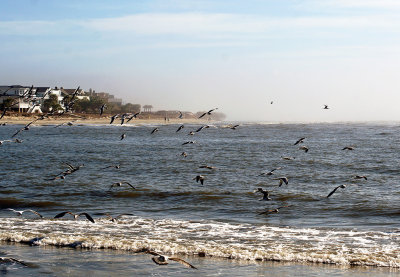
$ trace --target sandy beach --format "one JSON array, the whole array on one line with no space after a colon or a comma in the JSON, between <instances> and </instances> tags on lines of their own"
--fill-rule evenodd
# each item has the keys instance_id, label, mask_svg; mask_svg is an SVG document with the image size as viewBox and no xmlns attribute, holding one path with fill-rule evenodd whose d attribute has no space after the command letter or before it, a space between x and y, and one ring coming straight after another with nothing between
<instances>
[{"instance_id":1,"label":"sandy beach","mask_svg":"<svg viewBox=\"0 0 400 277\"><path fill-rule=\"evenodd\" d=\"M52 116L51 117L36 121L33 125L54 125L71 122L74 124L109 124L110 122L111 115L107 115L101 117L97 115L84 115L80 114L78 115L74 115ZM207 120L198 119L194 118L180 119L178 118L174 119L170 119L166 121L164 118L140 118L131 120L129 123L124 123L125 125L146 124L206 124L211 122ZM0 122L0 124L6 123L7 124L18 124L25 125L40 117L40 115L6 115ZM120 120L118 119L112 124L120 124Z\"/></svg>"}]
</instances>

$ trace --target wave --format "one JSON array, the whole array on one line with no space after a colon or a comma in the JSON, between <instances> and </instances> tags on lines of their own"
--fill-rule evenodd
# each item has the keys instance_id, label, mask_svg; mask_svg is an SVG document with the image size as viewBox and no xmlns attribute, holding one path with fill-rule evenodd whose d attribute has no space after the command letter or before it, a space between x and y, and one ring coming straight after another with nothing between
<instances>
[{"instance_id":1,"label":"wave","mask_svg":"<svg viewBox=\"0 0 400 277\"><path fill-rule=\"evenodd\" d=\"M327 264L375 266L400 268L400 229L389 232L346 230L331 229L276 227L261 225L223 223L211 221L193 221L162 219L158 220L133 216L125 216L115 223L103 218L96 218L96 224L84 221L45 219L0 218L0 240L39 245L48 245L66 247L96 249L110 249L140 252L147 249L168 254L175 254L194 255L256 261L276 261L322 263Z\"/></svg>"}]
</instances>

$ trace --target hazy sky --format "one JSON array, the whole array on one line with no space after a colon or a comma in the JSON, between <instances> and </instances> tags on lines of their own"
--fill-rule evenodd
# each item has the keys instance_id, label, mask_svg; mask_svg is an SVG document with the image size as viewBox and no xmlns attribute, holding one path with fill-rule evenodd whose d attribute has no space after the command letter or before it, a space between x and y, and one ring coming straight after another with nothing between
<instances>
[{"instance_id":1,"label":"hazy sky","mask_svg":"<svg viewBox=\"0 0 400 277\"><path fill-rule=\"evenodd\" d=\"M24 85L78 87L112 93L128 102L153 105L155 109L174 109L188 111L206 110L217 107L232 120L289 121L335 121L400 120L400 1L394 0L271 0L227 1L209 0L110 1L92 0L30 0L1 0L0 5L0 85L20 84ZM323 104L328 104L332 109L322 110Z\"/></svg>"}]
</instances>

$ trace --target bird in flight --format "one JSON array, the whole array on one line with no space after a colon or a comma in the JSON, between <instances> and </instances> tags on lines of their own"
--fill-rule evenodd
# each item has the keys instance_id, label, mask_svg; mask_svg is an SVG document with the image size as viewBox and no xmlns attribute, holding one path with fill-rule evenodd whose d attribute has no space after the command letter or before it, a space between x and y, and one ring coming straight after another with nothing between
<instances>
[{"instance_id":1,"label":"bird in flight","mask_svg":"<svg viewBox=\"0 0 400 277\"><path fill-rule=\"evenodd\" d=\"M304 151L306 154L309 150L309 148L307 146L300 146L299 149Z\"/></svg>"},{"instance_id":2,"label":"bird in flight","mask_svg":"<svg viewBox=\"0 0 400 277\"><path fill-rule=\"evenodd\" d=\"M175 131L178 132L184 128L184 125L183 125L179 126L179 128Z\"/></svg>"},{"instance_id":3,"label":"bird in flight","mask_svg":"<svg viewBox=\"0 0 400 277\"><path fill-rule=\"evenodd\" d=\"M329 109L328 105L324 105L324 108L322 109Z\"/></svg>"},{"instance_id":4,"label":"bird in flight","mask_svg":"<svg viewBox=\"0 0 400 277\"><path fill-rule=\"evenodd\" d=\"M11 208L6 209L9 210L15 213L19 216L23 216L21 215L25 212L29 212L33 213L37 215L41 218L43 218L43 216L37 212L31 209L25 210L15 210Z\"/></svg>"},{"instance_id":5,"label":"bird in flight","mask_svg":"<svg viewBox=\"0 0 400 277\"><path fill-rule=\"evenodd\" d=\"M199 166L199 168L210 169L211 170L216 169L216 167L205 165L201 165L203 166Z\"/></svg>"},{"instance_id":6,"label":"bird in flight","mask_svg":"<svg viewBox=\"0 0 400 277\"><path fill-rule=\"evenodd\" d=\"M152 134L159 131L159 128L154 128L151 133Z\"/></svg>"},{"instance_id":7,"label":"bird in flight","mask_svg":"<svg viewBox=\"0 0 400 277\"><path fill-rule=\"evenodd\" d=\"M168 261L174 261L179 263L185 266L190 268L197 269L197 268L184 260L176 257L169 257L165 255L160 254L152 251L146 251L146 253L154 256L156 257L152 257L153 262L159 265L168 265Z\"/></svg>"},{"instance_id":8,"label":"bird in flight","mask_svg":"<svg viewBox=\"0 0 400 277\"><path fill-rule=\"evenodd\" d=\"M103 104L100 108L100 116L105 112L103 111L107 108L106 104Z\"/></svg>"},{"instance_id":9,"label":"bird in flight","mask_svg":"<svg viewBox=\"0 0 400 277\"><path fill-rule=\"evenodd\" d=\"M260 200L260 201L263 200L267 201L272 200L269 196L269 194L270 196L269 191L266 191L261 188L259 188L253 192L255 193L259 192L263 194L263 198L261 199Z\"/></svg>"},{"instance_id":10,"label":"bird in flight","mask_svg":"<svg viewBox=\"0 0 400 277\"><path fill-rule=\"evenodd\" d=\"M197 143L194 141L188 141L186 142L185 142L181 145L192 144Z\"/></svg>"},{"instance_id":11,"label":"bird in flight","mask_svg":"<svg viewBox=\"0 0 400 277\"><path fill-rule=\"evenodd\" d=\"M94 219L87 213L84 212L84 213L75 214L71 212L67 211L60 213L55 216L54 218L60 218L66 215L67 214L69 214L73 216L75 220L80 216L83 215L87 218L90 222L95 223Z\"/></svg>"},{"instance_id":12,"label":"bird in flight","mask_svg":"<svg viewBox=\"0 0 400 277\"><path fill-rule=\"evenodd\" d=\"M273 180L279 180L279 187L281 187L284 182L287 186L288 184L288 178L286 177L279 177L281 178L277 178Z\"/></svg>"},{"instance_id":13,"label":"bird in flight","mask_svg":"<svg viewBox=\"0 0 400 277\"><path fill-rule=\"evenodd\" d=\"M283 206L273 209L267 210L263 212L260 212L259 215L263 214L278 213L280 212L278 211L282 208L289 207L288 204L287 206Z\"/></svg>"},{"instance_id":14,"label":"bird in flight","mask_svg":"<svg viewBox=\"0 0 400 277\"><path fill-rule=\"evenodd\" d=\"M215 108L210 110L209 111L202 114L199 118L199 119L205 116L206 115L211 115L211 114L213 111L218 109L219 108Z\"/></svg>"},{"instance_id":15,"label":"bird in flight","mask_svg":"<svg viewBox=\"0 0 400 277\"><path fill-rule=\"evenodd\" d=\"M200 182L202 186L203 184L204 186L204 183L205 177L201 175L198 175L194 178L192 179L197 181L195 182Z\"/></svg>"},{"instance_id":16,"label":"bird in flight","mask_svg":"<svg viewBox=\"0 0 400 277\"><path fill-rule=\"evenodd\" d=\"M116 118L117 118L121 115L118 114L116 114L112 116L111 119L110 124L112 124Z\"/></svg>"},{"instance_id":17,"label":"bird in flight","mask_svg":"<svg viewBox=\"0 0 400 277\"><path fill-rule=\"evenodd\" d=\"M269 176L273 175L275 170L278 170L282 168L280 167L276 168L275 168L271 170L268 172L261 173L261 174L257 176L260 176L264 175Z\"/></svg>"},{"instance_id":18,"label":"bird in flight","mask_svg":"<svg viewBox=\"0 0 400 277\"><path fill-rule=\"evenodd\" d=\"M117 220L123 216L128 216L126 215L132 216L134 215L129 213L125 213L114 217L109 214L106 214L106 219L111 221L113 222L117 222Z\"/></svg>"},{"instance_id":19,"label":"bird in flight","mask_svg":"<svg viewBox=\"0 0 400 277\"><path fill-rule=\"evenodd\" d=\"M126 138L126 134L124 133L123 133L120 138L120 140L124 140L122 139Z\"/></svg>"},{"instance_id":20,"label":"bird in flight","mask_svg":"<svg viewBox=\"0 0 400 277\"><path fill-rule=\"evenodd\" d=\"M367 180L367 177L362 175L363 176L357 175L355 175L354 178L357 179L363 179Z\"/></svg>"},{"instance_id":21,"label":"bird in flight","mask_svg":"<svg viewBox=\"0 0 400 277\"><path fill-rule=\"evenodd\" d=\"M335 188L328 194L327 198L328 198L332 195L340 188L344 189L345 187L346 189L346 184L342 184L344 185L340 185Z\"/></svg>"},{"instance_id":22,"label":"bird in flight","mask_svg":"<svg viewBox=\"0 0 400 277\"><path fill-rule=\"evenodd\" d=\"M131 183L124 181L126 182L118 182L114 183L111 185L109 190L110 190L114 187L120 187L124 184L126 184L130 186L131 188L135 190L136 188L130 184Z\"/></svg>"},{"instance_id":23,"label":"bird in flight","mask_svg":"<svg viewBox=\"0 0 400 277\"><path fill-rule=\"evenodd\" d=\"M354 147L348 146L347 146L342 149L343 150L354 150Z\"/></svg>"},{"instance_id":24,"label":"bird in flight","mask_svg":"<svg viewBox=\"0 0 400 277\"><path fill-rule=\"evenodd\" d=\"M187 157L187 153L186 152L182 152L181 155L182 156L185 158Z\"/></svg>"},{"instance_id":25,"label":"bird in flight","mask_svg":"<svg viewBox=\"0 0 400 277\"><path fill-rule=\"evenodd\" d=\"M306 137L303 137L299 139L293 144L296 145L300 143L303 143L305 138Z\"/></svg>"},{"instance_id":26,"label":"bird in flight","mask_svg":"<svg viewBox=\"0 0 400 277\"><path fill-rule=\"evenodd\" d=\"M180 119L184 118L183 117L183 115L181 111L178 112L180 113L178 117Z\"/></svg>"}]
</instances>

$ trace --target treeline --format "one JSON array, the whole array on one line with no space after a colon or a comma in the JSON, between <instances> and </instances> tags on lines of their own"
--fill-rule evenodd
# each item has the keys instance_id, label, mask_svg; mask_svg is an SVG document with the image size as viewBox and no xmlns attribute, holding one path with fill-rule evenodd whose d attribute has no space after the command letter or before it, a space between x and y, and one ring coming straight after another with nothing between
<instances>
[{"instance_id":1,"label":"treeline","mask_svg":"<svg viewBox=\"0 0 400 277\"><path fill-rule=\"evenodd\" d=\"M124 105L120 105L113 103L109 103L103 98L95 96L91 96L90 99L80 99L74 100L74 104L72 107L73 111L79 113L90 113L94 114L99 113L100 108L104 103L107 107L104 112L108 114L123 113L135 113L140 112L141 108L141 104L136 104L128 103ZM59 103L56 95L50 95L49 98L44 101L43 105L43 109L46 113L51 110L61 110L63 109ZM63 105L68 105L71 100L71 96L65 96L63 100Z\"/></svg>"}]
</instances>

